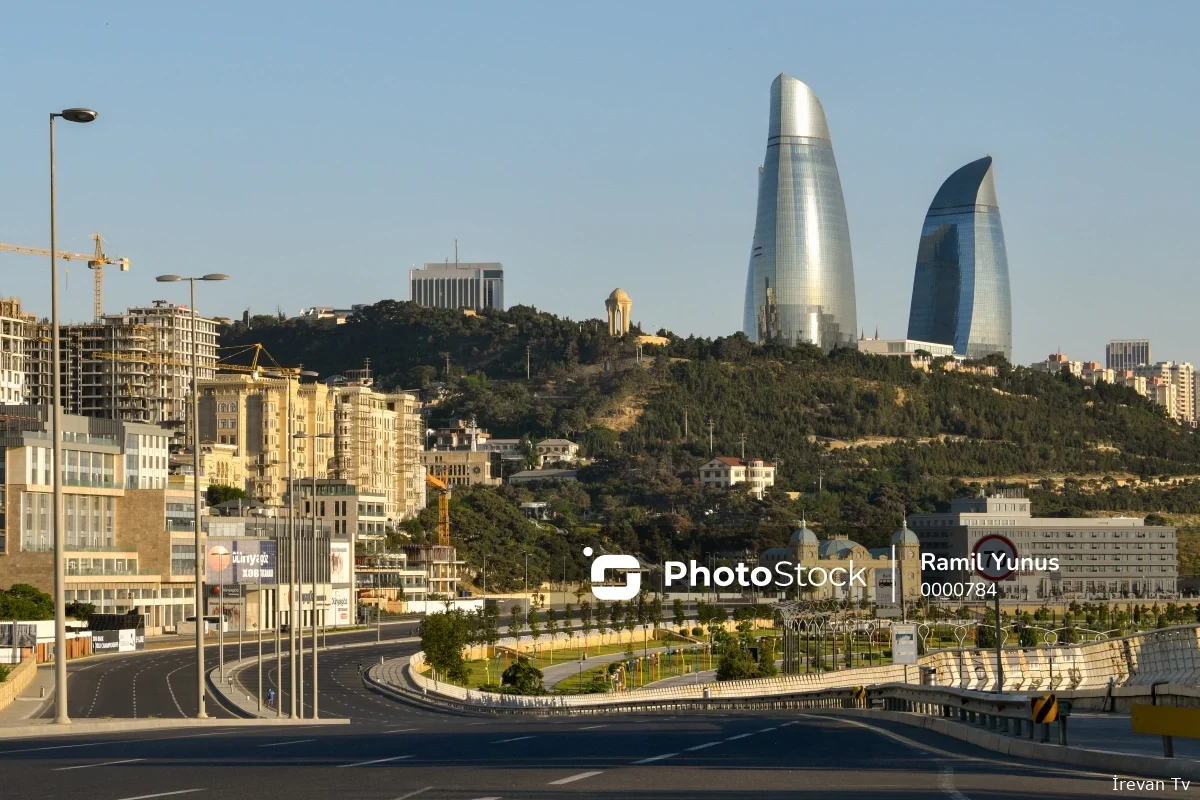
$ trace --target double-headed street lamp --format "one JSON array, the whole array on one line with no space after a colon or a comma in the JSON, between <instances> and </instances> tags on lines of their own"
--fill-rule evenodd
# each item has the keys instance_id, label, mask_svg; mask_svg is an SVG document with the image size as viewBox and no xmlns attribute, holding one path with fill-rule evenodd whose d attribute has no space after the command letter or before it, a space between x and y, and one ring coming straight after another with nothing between
<instances>
[{"instance_id":1,"label":"double-headed street lamp","mask_svg":"<svg viewBox=\"0 0 1200 800\"><path fill-rule=\"evenodd\" d=\"M51 299L52 387L53 408L51 414L52 460L54 581L55 635L55 723L70 724L67 708L67 686L65 610L65 576L63 571L65 560L65 535L62 518L63 501L62 462L60 338L56 254L55 118L77 123L91 123L99 116L96 111L84 108L70 108L49 115Z\"/></svg>"},{"instance_id":2,"label":"double-headed street lamp","mask_svg":"<svg viewBox=\"0 0 1200 800\"><path fill-rule=\"evenodd\" d=\"M191 426L193 457L193 472L195 587L196 617L197 699L198 705L197 718L206 718L204 673L205 665L204 646L203 567L204 563L201 540L200 496L199 479L201 468L198 413L198 390L197 337L195 291L195 281L223 281L228 279L227 274L212 273L196 277L185 277L172 274L156 276L156 282L188 282L190 290L191 334ZM219 624L223 630L223 598L221 599Z\"/></svg>"}]
</instances>

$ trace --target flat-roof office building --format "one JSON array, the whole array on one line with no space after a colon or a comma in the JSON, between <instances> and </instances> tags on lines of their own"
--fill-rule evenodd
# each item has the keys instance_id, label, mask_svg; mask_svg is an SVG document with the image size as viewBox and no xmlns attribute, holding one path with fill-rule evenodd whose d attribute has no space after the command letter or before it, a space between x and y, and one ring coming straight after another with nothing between
<instances>
[{"instance_id":1,"label":"flat-roof office building","mask_svg":"<svg viewBox=\"0 0 1200 800\"><path fill-rule=\"evenodd\" d=\"M498 263L427 263L420 269L410 269L410 299L421 306L437 308L481 310L489 308L501 311L505 310L503 289L504 277L502 264Z\"/></svg>"},{"instance_id":2,"label":"flat-roof office building","mask_svg":"<svg viewBox=\"0 0 1200 800\"><path fill-rule=\"evenodd\" d=\"M980 539L991 534L1001 534L1014 544L1019 559L1058 560L1059 569L1023 569L998 585L1003 597L1018 600L1045 600L1064 597L1107 599L1172 597L1177 595L1177 535L1174 527L1146 525L1141 518L1040 518L1031 516L1031 500L1022 497L978 496L952 500L949 512L909 515L909 525L919 538L922 555L931 554L939 559L967 559ZM978 583L984 580L958 563L947 569L922 569L924 583Z\"/></svg>"}]
</instances>

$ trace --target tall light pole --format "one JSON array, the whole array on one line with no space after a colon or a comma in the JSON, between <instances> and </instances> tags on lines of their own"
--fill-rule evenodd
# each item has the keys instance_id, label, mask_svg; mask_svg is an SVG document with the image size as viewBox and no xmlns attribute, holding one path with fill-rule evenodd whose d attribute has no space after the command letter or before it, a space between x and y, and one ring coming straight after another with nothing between
<instances>
[{"instance_id":1,"label":"tall light pole","mask_svg":"<svg viewBox=\"0 0 1200 800\"><path fill-rule=\"evenodd\" d=\"M191 423L193 458L194 543L195 573L194 591L196 606L197 718L206 718L204 671L205 666L204 645L203 569L204 563L201 540L202 536L200 514L201 507L199 481L200 468L200 452L198 410L198 379L195 281L223 281L228 279L227 274L212 273L196 277L184 277L172 274L156 276L156 282L173 282L188 281L190 290L191 330ZM223 601L222 597L219 626L223 629Z\"/></svg>"},{"instance_id":2,"label":"tall light pole","mask_svg":"<svg viewBox=\"0 0 1200 800\"><path fill-rule=\"evenodd\" d=\"M65 534L62 522L63 496L62 475L61 388L60 341L56 252L56 201L54 120L58 118L77 123L90 123L97 118L98 112L83 108L70 108L49 115L50 212L52 386L52 407L51 418L52 455L54 583L55 631L55 723L70 724L67 706L67 686L65 608L65 580L64 569Z\"/></svg>"},{"instance_id":3,"label":"tall light pole","mask_svg":"<svg viewBox=\"0 0 1200 800\"><path fill-rule=\"evenodd\" d=\"M319 686L318 670L319 664L317 630L317 610L316 599L318 575L317 565L319 561L319 545L317 539L317 508L316 439L334 439L334 434L329 432L319 433L311 436L304 431L294 433L294 439L313 439L310 448L311 499L312 561L313 568L312 579L312 592L310 626L313 643L312 648L312 695L313 719L319 718L318 706ZM332 583L330 591L332 595Z\"/></svg>"},{"instance_id":4,"label":"tall light pole","mask_svg":"<svg viewBox=\"0 0 1200 800\"><path fill-rule=\"evenodd\" d=\"M525 569L524 588L527 604L526 612L528 615L529 606L532 606L531 597L529 596L528 583L528 561L529 551L521 551L525 558Z\"/></svg>"}]
</instances>

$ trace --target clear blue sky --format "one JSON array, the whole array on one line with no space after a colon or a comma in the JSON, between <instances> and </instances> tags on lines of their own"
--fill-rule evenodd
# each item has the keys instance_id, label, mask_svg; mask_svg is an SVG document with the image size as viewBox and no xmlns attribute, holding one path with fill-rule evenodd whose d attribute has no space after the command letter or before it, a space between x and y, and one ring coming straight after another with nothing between
<instances>
[{"instance_id":1,"label":"clear blue sky","mask_svg":"<svg viewBox=\"0 0 1200 800\"><path fill-rule=\"evenodd\" d=\"M800 3L458 4L453 11L402 3L25 4L7 9L0 69L5 78L0 146L0 241L47 247L46 113L65 106L88 105L102 112L96 125L59 128L60 248L86 250L92 230L104 233L111 253L132 258L132 272L111 274L105 289L109 311L163 297L187 301L181 290L152 283L155 273L227 271L232 281L204 287L200 311L223 315L406 298L409 266L450 257L457 237L462 260L504 262L507 300L578 318L601 315L607 292L620 285L634 297L634 320L686 334L720 335L738 329L755 206L756 171L764 154L769 84L782 71L810 83L826 107L848 204L861 326L891 338L905 333L918 235L924 212L941 181L960 165L990 152L994 159L1013 284L1015 358L1027 363L1061 347L1074 358L1101 359L1107 338L1151 336L1157 357L1200 361L1197 315L1197 151L1200 6L1194 3ZM1 294L18 296L37 313L49 310L44 262L0 253ZM90 318L90 273L73 265L63 311L71 319Z\"/></svg>"}]
</instances>

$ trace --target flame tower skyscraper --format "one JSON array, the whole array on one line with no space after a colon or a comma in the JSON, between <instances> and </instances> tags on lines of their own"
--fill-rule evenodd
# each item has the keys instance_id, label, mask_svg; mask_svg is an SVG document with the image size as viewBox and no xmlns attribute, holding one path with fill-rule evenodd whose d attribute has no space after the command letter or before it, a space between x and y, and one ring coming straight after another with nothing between
<instances>
[{"instance_id":1,"label":"flame tower skyscraper","mask_svg":"<svg viewBox=\"0 0 1200 800\"><path fill-rule=\"evenodd\" d=\"M772 82L769 127L766 154L760 173L756 223L748 272L744 312L744 332L752 341L764 343L815 344L825 350L855 342L857 326L853 264L846 209L826 118L818 98L806 84L782 73Z\"/></svg>"}]
</instances>

